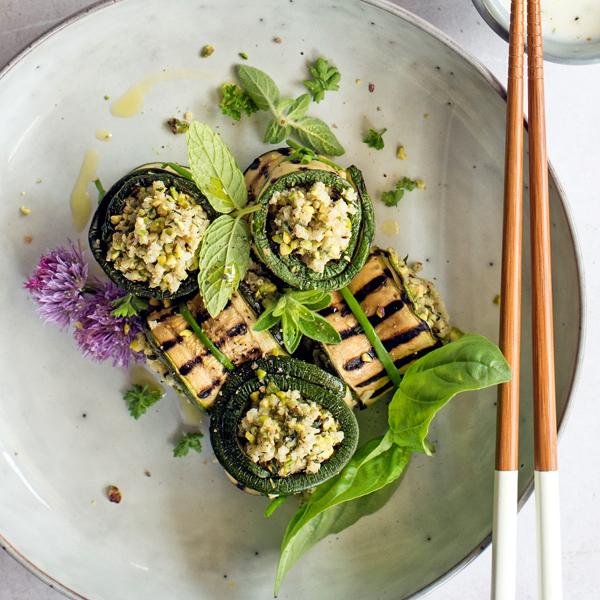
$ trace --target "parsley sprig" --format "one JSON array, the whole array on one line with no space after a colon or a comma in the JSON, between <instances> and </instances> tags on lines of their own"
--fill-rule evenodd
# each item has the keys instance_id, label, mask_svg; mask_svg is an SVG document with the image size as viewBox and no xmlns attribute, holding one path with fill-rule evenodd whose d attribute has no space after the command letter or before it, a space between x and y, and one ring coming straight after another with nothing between
<instances>
[{"instance_id":1,"label":"parsley sprig","mask_svg":"<svg viewBox=\"0 0 600 600\"><path fill-rule=\"evenodd\" d=\"M289 353L293 353L297 348L303 334L312 339L325 343L336 344L341 342L341 336L333 326L324 318L315 312L327 307L331 302L331 295L321 290L310 291L288 291L284 294L279 294L276 299L261 315L254 327L253 331L263 331L272 327L281 322L284 344Z\"/></svg>"},{"instance_id":2,"label":"parsley sprig","mask_svg":"<svg viewBox=\"0 0 600 600\"><path fill-rule=\"evenodd\" d=\"M402 198L406 190L409 191L413 191L418 186L418 182L416 180L412 180L406 177L404 177L397 182L395 189L387 192L383 192L381 198L382 202L387 206L391 207L395 207Z\"/></svg>"},{"instance_id":3,"label":"parsley sprig","mask_svg":"<svg viewBox=\"0 0 600 600\"><path fill-rule=\"evenodd\" d=\"M198 432L191 432L180 437L173 451L174 457L183 457L187 456L190 450L194 450L199 453L200 453L202 449L201 439L204 437L202 433Z\"/></svg>"},{"instance_id":4,"label":"parsley sprig","mask_svg":"<svg viewBox=\"0 0 600 600\"><path fill-rule=\"evenodd\" d=\"M110 302L111 305L115 307L110 314L113 316L126 317L137 316L140 312L148 307L148 303L141 298L129 293Z\"/></svg>"},{"instance_id":5,"label":"parsley sprig","mask_svg":"<svg viewBox=\"0 0 600 600\"><path fill-rule=\"evenodd\" d=\"M162 398L163 394L162 390L150 390L148 385L143 386L135 384L133 384L131 388L124 393L123 400L128 403L128 408L131 415L137 420L138 420L140 416L146 413L147 409L156 403Z\"/></svg>"},{"instance_id":6,"label":"parsley sprig","mask_svg":"<svg viewBox=\"0 0 600 600\"><path fill-rule=\"evenodd\" d=\"M220 103L222 114L230 116L236 121L240 121L242 115L242 111L248 116L258 111L259 108L249 95L236 84L227 84L222 87L223 99Z\"/></svg>"},{"instance_id":7,"label":"parsley sprig","mask_svg":"<svg viewBox=\"0 0 600 600\"><path fill-rule=\"evenodd\" d=\"M313 78L302 82L313 95L313 101L318 103L325 98L325 91L335 91L339 90L339 82L341 78L341 74L335 66L330 66L328 61L319 57L315 66L309 66L309 71Z\"/></svg>"},{"instance_id":8,"label":"parsley sprig","mask_svg":"<svg viewBox=\"0 0 600 600\"><path fill-rule=\"evenodd\" d=\"M363 143L367 143L368 147L378 150L383 149L385 144L383 139L383 135L387 131L387 127L379 133L372 129L369 130L369 134L363 139Z\"/></svg>"}]
</instances>

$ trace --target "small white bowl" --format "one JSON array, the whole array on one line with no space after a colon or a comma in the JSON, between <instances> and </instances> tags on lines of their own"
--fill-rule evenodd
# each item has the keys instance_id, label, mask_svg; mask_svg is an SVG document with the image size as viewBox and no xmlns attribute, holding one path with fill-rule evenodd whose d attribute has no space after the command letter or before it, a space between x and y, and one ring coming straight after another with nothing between
<instances>
[{"instance_id":1,"label":"small white bowl","mask_svg":"<svg viewBox=\"0 0 600 600\"><path fill-rule=\"evenodd\" d=\"M600 32L590 40L586 39L569 41L565 39L558 39L548 32L543 31L544 57L548 61L565 64L588 64L600 62ZM490 27L503 38L508 41L510 17L510 4L508 0L472 0L475 7Z\"/></svg>"}]
</instances>

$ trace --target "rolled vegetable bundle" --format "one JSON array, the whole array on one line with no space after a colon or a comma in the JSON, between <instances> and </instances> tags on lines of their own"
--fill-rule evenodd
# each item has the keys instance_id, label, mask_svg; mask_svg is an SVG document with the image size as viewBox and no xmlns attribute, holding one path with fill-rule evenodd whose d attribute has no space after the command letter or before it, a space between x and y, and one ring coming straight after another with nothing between
<instances>
[{"instance_id":1,"label":"rolled vegetable bundle","mask_svg":"<svg viewBox=\"0 0 600 600\"><path fill-rule=\"evenodd\" d=\"M343 170L321 157L314 158L305 164L299 159L290 159L292 147L268 152L255 160L246 171L245 176L250 201L260 204L260 209L251 215L251 226L255 250L258 256L276 276L294 288L305 290L312 289L337 290L347 285L358 273L367 259L374 235L375 224L372 204L359 169L353 166Z\"/></svg>"}]
</instances>

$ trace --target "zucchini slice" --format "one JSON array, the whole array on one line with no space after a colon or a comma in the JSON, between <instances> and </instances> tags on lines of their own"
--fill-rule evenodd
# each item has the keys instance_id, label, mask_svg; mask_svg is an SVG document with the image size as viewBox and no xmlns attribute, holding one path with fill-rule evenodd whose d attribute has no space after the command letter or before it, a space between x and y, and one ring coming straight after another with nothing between
<instances>
[{"instance_id":1,"label":"zucchini slice","mask_svg":"<svg viewBox=\"0 0 600 600\"><path fill-rule=\"evenodd\" d=\"M346 384L315 366L289 357L265 357L241 368L230 374L213 406L210 424L211 441L216 457L230 477L239 487L271 496L293 494L318 485L338 473L348 462L356 449L358 438L358 425L354 414L347 403L351 391ZM251 395L268 393L272 386L281 392L298 391L302 398L311 400L333 416L343 434L343 439L336 445L332 455L322 463L316 472L301 471L282 476L274 469L254 461L247 455L243 445L245 441L240 435L240 423L247 413L252 400Z\"/></svg>"},{"instance_id":2,"label":"zucchini slice","mask_svg":"<svg viewBox=\"0 0 600 600\"><path fill-rule=\"evenodd\" d=\"M448 341L450 333L449 318L441 299L430 282L417 276L396 253L393 249L384 250L374 247L366 264L348 287L358 301L400 373L404 373L413 361ZM328 369L348 383L364 408L392 391L392 384L369 341L339 292L333 292L331 305L319 311L336 329L343 339L339 345L322 344L318 357Z\"/></svg>"},{"instance_id":3,"label":"zucchini slice","mask_svg":"<svg viewBox=\"0 0 600 600\"><path fill-rule=\"evenodd\" d=\"M255 250L260 260L280 279L297 289L314 289L337 290L347 285L358 273L367 259L374 236L375 222L372 204L365 187L361 172L354 166L344 169L339 169L315 159L305 166L298 160L286 159L294 149L288 148L268 152L256 159L244 173L249 193L249 200L260 204L261 208L250 217ZM343 199L349 208L344 219L349 221L349 235L336 236L336 248L321 252L320 245L323 241L301 239L305 233L291 240L289 247L274 234L275 228L286 228L288 223L276 224L272 201L275 193L283 194L291 189L300 187L305 193L319 182L329 187L334 200ZM310 260L302 261L308 255L324 257L327 262L318 266L310 265ZM348 194L355 194L356 200L349 200ZM327 253L333 257L339 251L339 258L327 258ZM302 245L307 243L313 245L313 250ZM300 244L294 248L290 246L295 243ZM290 229L292 237L297 235Z\"/></svg>"},{"instance_id":4,"label":"zucchini slice","mask_svg":"<svg viewBox=\"0 0 600 600\"><path fill-rule=\"evenodd\" d=\"M218 216L208 201L192 181L170 169L165 169L152 165L144 165L132 171L120 179L110 188L102 199L93 217L88 235L91 250L95 258L109 278L113 280L119 287L139 297L161 299L171 299L188 295L198 290L197 276L198 270L193 268L186 272L175 292L168 288L164 289L160 286L152 287L147 280L133 281L115 266L115 262L108 256L113 240L113 236L117 231L112 219L122 214L127 199L141 187L151 187L154 182L161 181L170 194L184 194L191 204L199 206L203 209L209 221Z\"/></svg>"},{"instance_id":5,"label":"zucchini slice","mask_svg":"<svg viewBox=\"0 0 600 600\"><path fill-rule=\"evenodd\" d=\"M168 369L178 388L205 413L210 410L229 372L209 351L190 328L176 306L158 307L145 315L143 321L144 333L155 355ZM256 332L252 330L257 318L253 310L238 292L234 292L226 308L216 318L210 318L199 294L187 301L187 306L197 322L209 338L226 356L237 367L268 354L286 354L269 331Z\"/></svg>"}]
</instances>

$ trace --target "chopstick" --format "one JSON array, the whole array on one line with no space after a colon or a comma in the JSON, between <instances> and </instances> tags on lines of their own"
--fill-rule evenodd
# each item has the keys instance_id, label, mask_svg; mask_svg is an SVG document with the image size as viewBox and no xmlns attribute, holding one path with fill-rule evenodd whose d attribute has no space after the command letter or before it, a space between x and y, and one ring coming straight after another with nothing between
<instances>
[{"instance_id":1,"label":"chopstick","mask_svg":"<svg viewBox=\"0 0 600 600\"><path fill-rule=\"evenodd\" d=\"M542 600L557 600L562 598L562 581L557 449L552 294L549 205L543 70L543 57L540 0L528 0L527 13L529 146L530 210L532 278L532 318L533 350L535 485L538 577L538 598Z\"/></svg>"},{"instance_id":2,"label":"chopstick","mask_svg":"<svg viewBox=\"0 0 600 600\"><path fill-rule=\"evenodd\" d=\"M492 550L492 591L491 596L493 600L514 600L516 591L516 567L518 488L519 374L520 358L522 221L523 148L524 0L513 0L511 7L507 93L507 112L505 158L503 232L500 331L500 347L513 373L512 381L499 385L497 411Z\"/></svg>"}]
</instances>

